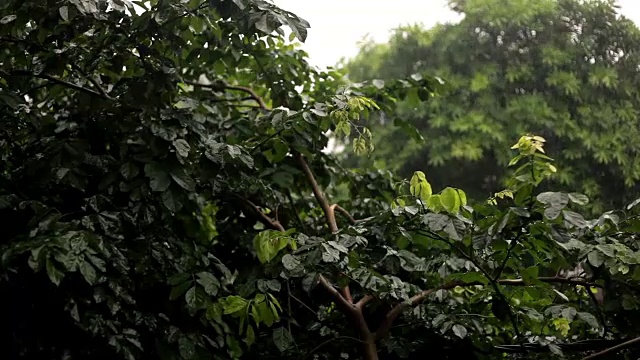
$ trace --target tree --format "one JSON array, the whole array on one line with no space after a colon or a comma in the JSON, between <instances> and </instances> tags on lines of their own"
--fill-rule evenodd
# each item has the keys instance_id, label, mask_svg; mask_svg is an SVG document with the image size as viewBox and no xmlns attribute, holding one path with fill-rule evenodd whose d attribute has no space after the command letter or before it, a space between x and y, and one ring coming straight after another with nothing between
<instances>
[{"instance_id":1,"label":"tree","mask_svg":"<svg viewBox=\"0 0 640 360\"><path fill-rule=\"evenodd\" d=\"M638 334L638 203L588 222L575 211L588 200L577 193L539 192L536 187L556 169L543 153L544 138L524 135L516 145L511 182L487 202L468 205L464 191L449 187L435 193L424 172L416 171L408 182L385 170L346 171L333 155L324 153L329 137L357 135L353 152L371 154L372 133L358 121L394 112L394 101L417 92L431 96L439 83L427 75L370 84L349 84L336 73L310 69L303 52L284 40L281 27L288 26L300 41L306 37L307 22L264 1L155 2L139 13L129 1L64 1L14 1L3 3L0 15L0 111L2 118L0 212L5 230L1 249L2 334L10 341L1 358L127 359L350 358L418 358L426 353L442 357L504 357L507 353L564 352L580 356L599 351L628 352ZM586 274L565 275L579 264Z\"/></svg>"},{"instance_id":2,"label":"tree","mask_svg":"<svg viewBox=\"0 0 640 360\"><path fill-rule=\"evenodd\" d=\"M414 94L390 120L403 121L414 126L425 140L414 142L399 128L384 126L375 128L377 154L372 160L398 170L406 177L416 168L426 169L434 183L440 186L455 185L467 190L472 198L482 199L500 188L506 174L504 170L510 156L506 151L511 140L524 133L536 133L548 139L548 148L562 169L550 184L569 191L578 190L594 200L591 205L594 214L605 209L619 208L639 195L640 159L636 142L639 119L637 114L640 55L640 31L631 21L616 13L614 1L548 0L524 1L470 0L450 2L453 9L465 17L459 23L439 25L429 30L416 26L400 27L387 44L366 44L356 58L343 64L352 80L390 79L426 71L445 79L450 90L432 101L419 104L419 94Z\"/></svg>"}]
</instances>

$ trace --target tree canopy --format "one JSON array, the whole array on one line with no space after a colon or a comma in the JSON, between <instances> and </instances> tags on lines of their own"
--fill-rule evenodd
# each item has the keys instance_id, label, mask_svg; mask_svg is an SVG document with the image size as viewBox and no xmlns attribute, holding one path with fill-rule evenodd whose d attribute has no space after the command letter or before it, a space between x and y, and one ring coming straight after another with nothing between
<instances>
[{"instance_id":1,"label":"tree canopy","mask_svg":"<svg viewBox=\"0 0 640 360\"><path fill-rule=\"evenodd\" d=\"M372 158L407 175L417 168L428 169L435 183L442 186L455 185L466 189L472 197L484 198L501 186L510 155L506 150L513 139L526 132L539 134L549 140L549 150L562 170L551 182L564 189L575 189L588 195L595 201L590 205L597 211L619 207L639 196L640 162L638 143L640 96L640 31L635 24L617 13L613 1L551 0L517 1L489 0L449 1L453 9L464 16L459 23L438 25L431 29L414 26L400 27L392 36L388 44L365 43L357 57L343 64L352 80L390 79L418 72L428 71L446 80L450 90L430 102L420 104L420 94L414 94L388 122L396 118L416 127L425 141L414 141L400 129L385 127L375 130L377 154Z\"/></svg>"},{"instance_id":2,"label":"tree canopy","mask_svg":"<svg viewBox=\"0 0 640 360\"><path fill-rule=\"evenodd\" d=\"M638 357L633 345L639 342L639 201L588 220L579 213L590 200L580 193L549 191L540 187L552 175L563 171L543 152L549 141L537 135L514 136L506 185L483 201L470 202L462 189L432 185L431 174L417 168L406 180L385 169L346 169L335 155L325 151L330 137L350 141L354 153L368 156L376 152L372 121L398 113L397 103L418 93L429 103L442 90L442 82L427 73L354 84L336 72L313 69L296 43L306 38L308 22L263 0L203 1L50 0L7 1L0 4L0 210L4 233L0 246L1 333L7 344L0 351L2 359L330 359L507 358L602 358L611 354Z\"/></svg>"}]
</instances>

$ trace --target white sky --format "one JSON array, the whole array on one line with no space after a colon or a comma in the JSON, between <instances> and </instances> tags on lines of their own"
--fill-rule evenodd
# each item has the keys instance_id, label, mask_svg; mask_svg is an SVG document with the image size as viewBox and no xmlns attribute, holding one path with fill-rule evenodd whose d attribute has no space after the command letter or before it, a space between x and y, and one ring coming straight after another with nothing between
<instances>
[{"instance_id":1,"label":"white sky","mask_svg":"<svg viewBox=\"0 0 640 360\"><path fill-rule=\"evenodd\" d=\"M447 0L324 0L320 1L306 0L272 0L275 4L284 9L292 12L308 21L311 26L307 39L303 47L309 54L311 64L322 67L335 65L341 57L354 57L358 51L358 43L367 35L379 42L386 42L392 29L402 25L421 23L428 28L439 22L449 22L457 20L457 15L446 7ZM640 25L640 0L618 0L620 12Z\"/></svg>"}]
</instances>

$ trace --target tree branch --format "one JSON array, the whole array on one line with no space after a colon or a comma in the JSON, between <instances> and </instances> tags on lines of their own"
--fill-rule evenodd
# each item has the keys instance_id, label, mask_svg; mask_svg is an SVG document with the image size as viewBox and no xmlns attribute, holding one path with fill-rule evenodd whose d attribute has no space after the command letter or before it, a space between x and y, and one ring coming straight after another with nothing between
<instances>
[{"instance_id":1,"label":"tree branch","mask_svg":"<svg viewBox=\"0 0 640 360\"><path fill-rule=\"evenodd\" d=\"M332 207L336 210L341 213L348 218L351 223L354 224L357 222L356 219L354 219L350 213L339 205L337 204L333 204Z\"/></svg>"},{"instance_id":2,"label":"tree branch","mask_svg":"<svg viewBox=\"0 0 640 360\"><path fill-rule=\"evenodd\" d=\"M72 83L49 75L43 74L35 74L29 71L23 70L14 71L16 74L29 76L44 79L56 84L60 85L89 94L95 96L103 98L109 100L115 100L107 95Z\"/></svg>"},{"instance_id":3,"label":"tree branch","mask_svg":"<svg viewBox=\"0 0 640 360\"><path fill-rule=\"evenodd\" d=\"M322 208L326 218L327 223L332 234L338 232L337 224L335 218L335 214L333 210L328 201L322 193L318 184L309 166L304 158L300 153L296 153L295 157L300 164L312 188L315 197L317 201Z\"/></svg>"},{"instance_id":4,"label":"tree branch","mask_svg":"<svg viewBox=\"0 0 640 360\"><path fill-rule=\"evenodd\" d=\"M358 310L357 308L338 292L334 286L328 282L326 278L322 275L319 275L319 282L322 287L327 291L336 305L341 308L344 313L355 318L357 316Z\"/></svg>"},{"instance_id":5,"label":"tree branch","mask_svg":"<svg viewBox=\"0 0 640 360\"><path fill-rule=\"evenodd\" d=\"M622 343L604 350L600 352L593 354L583 358L582 360L590 360L599 358L616 352L636 345L640 345L640 337L638 337Z\"/></svg>"},{"instance_id":6,"label":"tree branch","mask_svg":"<svg viewBox=\"0 0 640 360\"><path fill-rule=\"evenodd\" d=\"M111 98L103 88L98 84L96 80L91 77L76 65L72 63L72 68L74 69L86 78L99 92L103 97L111 99Z\"/></svg>"},{"instance_id":7,"label":"tree branch","mask_svg":"<svg viewBox=\"0 0 640 360\"><path fill-rule=\"evenodd\" d=\"M235 196L239 198L243 201L256 212L259 217L260 221L274 230L278 230L282 232L286 231L280 222L276 220L271 218L262 212L257 205L256 205L249 200L234 194Z\"/></svg>"},{"instance_id":8,"label":"tree branch","mask_svg":"<svg viewBox=\"0 0 640 360\"><path fill-rule=\"evenodd\" d=\"M373 295L366 295L362 298L355 304L356 308L361 309L363 309L366 304L375 298Z\"/></svg>"},{"instance_id":9,"label":"tree branch","mask_svg":"<svg viewBox=\"0 0 640 360\"><path fill-rule=\"evenodd\" d=\"M416 306L431 294L439 290L449 290L459 286L464 287L482 285L488 285L481 282L468 282L454 281L434 288L425 290L417 294L405 301L396 305L393 309L388 312L385 318L376 331L376 338L379 339L385 336L390 329L393 322L406 308ZM566 284L596 287L601 287L600 285L578 280L564 278L562 277L540 277L536 280L547 283L564 283ZM524 286L529 284L520 279L499 279L495 282L502 285L515 286Z\"/></svg>"},{"instance_id":10,"label":"tree branch","mask_svg":"<svg viewBox=\"0 0 640 360\"><path fill-rule=\"evenodd\" d=\"M250 98L257 102L260 108L264 110L269 110L269 109L263 99L252 89L248 87L237 85L232 85L224 83L222 84L217 83L207 84L191 81L182 81L186 84L194 86L199 87L214 89L224 89L240 91L244 92L248 94Z\"/></svg>"}]
</instances>

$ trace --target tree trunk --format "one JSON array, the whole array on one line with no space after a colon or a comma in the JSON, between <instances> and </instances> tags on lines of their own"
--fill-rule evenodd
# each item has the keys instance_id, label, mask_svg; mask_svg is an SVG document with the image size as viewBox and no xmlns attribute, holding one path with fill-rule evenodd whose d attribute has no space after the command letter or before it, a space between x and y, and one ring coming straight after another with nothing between
<instances>
[{"instance_id":1,"label":"tree trunk","mask_svg":"<svg viewBox=\"0 0 640 360\"><path fill-rule=\"evenodd\" d=\"M377 360L379 359L378 355L376 342L375 340L375 336L369 332L369 333L363 336L362 337L363 344L362 345L362 350L363 360Z\"/></svg>"}]
</instances>

